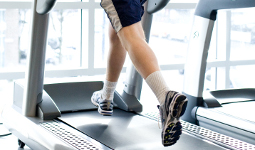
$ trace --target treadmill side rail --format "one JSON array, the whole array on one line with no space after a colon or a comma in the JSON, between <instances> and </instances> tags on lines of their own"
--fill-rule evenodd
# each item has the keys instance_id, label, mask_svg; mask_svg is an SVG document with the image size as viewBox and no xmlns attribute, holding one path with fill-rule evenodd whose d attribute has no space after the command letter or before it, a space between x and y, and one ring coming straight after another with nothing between
<instances>
[{"instance_id":1,"label":"treadmill side rail","mask_svg":"<svg viewBox=\"0 0 255 150\"><path fill-rule=\"evenodd\" d=\"M29 147L33 149L47 150L51 149L68 150L75 149L70 145L69 145L58 138L55 135L48 132L43 128L40 126L40 122L44 122L41 119L32 117L26 117L21 114L21 109L13 105L12 107L6 107L3 112L2 117L4 122L4 126L17 137Z\"/></svg>"},{"instance_id":2,"label":"treadmill side rail","mask_svg":"<svg viewBox=\"0 0 255 150\"><path fill-rule=\"evenodd\" d=\"M44 121L38 118L32 117L26 117L21 114L21 109L15 106L7 107L3 113L4 124L6 128L10 131L23 142L32 149L39 150L76 150L74 149L80 150L85 149L110 150L110 148L96 141L67 125L63 123L53 120Z\"/></svg>"},{"instance_id":3,"label":"treadmill side rail","mask_svg":"<svg viewBox=\"0 0 255 150\"><path fill-rule=\"evenodd\" d=\"M217 12L217 10L222 9L242 8L255 7L255 1L253 0L200 0L196 8L195 15L200 16L204 18L210 19L212 20L216 20Z\"/></svg>"},{"instance_id":4,"label":"treadmill side rail","mask_svg":"<svg viewBox=\"0 0 255 150\"><path fill-rule=\"evenodd\" d=\"M227 114L221 111L222 108L218 108L210 109L211 108L198 107L196 115L199 125L212 130L241 140L253 144L255 144L255 135L254 137L255 131L254 126L254 122L241 118Z\"/></svg>"},{"instance_id":5,"label":"treadmill side rail","mask_svg":"<svg viewBox=\"0 0 255 150\"><path fill-rule=\"evenodd\" d=\"M48 30L49 18L49 14L41 15L36 12L36 10L37 0L33 0L32 11L33 12L32 19L33 17L32 24L30 44L29 60L27 68L27 71L25 75L26 83L24 87L24 93L22 111L23 115L30 117L32 117L36 116L36 108L37 104L41 102L42 98L43 86L44 78L45 60Z\"/></svg>"},{"instance_id":6,"label":"treadmill side rail","mask_svg":"<svg viewBox=\"0 0 255 150\"><path fill-rule=\"evenodd\" d=\"M150 14L154 13L160 10L166 6L170 0L148 0L148 5L147 12Z\"/></svg>"}]
</instances>

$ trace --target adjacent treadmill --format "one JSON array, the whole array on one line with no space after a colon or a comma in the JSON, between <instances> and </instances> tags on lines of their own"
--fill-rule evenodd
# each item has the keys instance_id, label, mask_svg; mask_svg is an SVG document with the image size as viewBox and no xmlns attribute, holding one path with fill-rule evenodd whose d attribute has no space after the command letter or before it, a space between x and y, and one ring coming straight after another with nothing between
<instances>
[{"instance_id":1,"label":"adjacent treadmill","mask_svg":"<svg viewBox=\"0 0 255 150\"><path fill-rule=\"evenodd\" d=\"M192 149L200 150L241 149L244 147L255 150L255 146L190 123L182 121L183 133L180 139L175 145L166 148L161 145L161 129L158 129L157 115L153 114L141 115L142 107L139 101L141 91L142 79L136 71L133 65L127 69L127 79L123 91L115 93L114 103L116 103L113 116L102 116L98 114L97 109L91 104L90 99L93 92L102 88L103 84L101 81L77 82L68 82L43 84L44 76L45 52L48 25L49 13L56 1L54 0L33 0L33 21L31 41L31 46L28 69L25 82L21 81L14 82L14 94L12 106L5 108L2 114L4 124L18 139L21 149L25 144L30 148L36 150L67 150L72 149L85 150L106 150L110 149L125 150L136 150L150 149L154 150L167 149L173 149L177 150ZM170 0L148 0L145 4L145 13L142 22L146 34L146 38L149 39L149 32L153 13L163 8Z\"/></svg>"},{"instance_id":2,"label":"adjacent treadmill","mask_svg":"<svg viewBox=\"0 0 255 150\"><path fill-rule=\"evenodd\" d=\"M189 102L187 108L187 113L181 118L184 120L204 127L229 136L254 144L255 144L255 117L250 116L255 113L255 88L232 89L212 91L203 93L207 58L212 32L217 15L217 10L224 9L255 7L255 0L200 0L196 7L192 31L189 43L189 47L187 57L187 61L185 67L184 88L183 92L188 96Z\"/></svg>"}]
</instances>

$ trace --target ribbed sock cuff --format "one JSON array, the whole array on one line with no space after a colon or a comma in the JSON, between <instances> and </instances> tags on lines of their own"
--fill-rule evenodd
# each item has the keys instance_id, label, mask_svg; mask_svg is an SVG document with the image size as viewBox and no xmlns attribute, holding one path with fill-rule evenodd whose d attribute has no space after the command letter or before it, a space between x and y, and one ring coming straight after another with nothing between
<instances>
[{"instance_id":1,"label":"ribbed sock cuff","mask_svg":"<svg viewBox=\"0 0 255 150\"><path fill-rule=\"evenodd\" d=\"M161 106L164 103L165 99L166 93L170 90L163 77L162 73L160 71L156 71L156 72L151 73L145 80L148 85L156 96Z\"/></svg>"},{"instance_id":2,"label":"ribbed sock cuff","mask_svg":"<svg viewBox=\"0 0 255 150\"><path fill-rule=\"evenodd\" d=\"M105 99L109 100L113 100L114 94L114 92L116 88L117 82L112 82L105 80L102 92L102 98Z\"/></svg>"}]
</instances>

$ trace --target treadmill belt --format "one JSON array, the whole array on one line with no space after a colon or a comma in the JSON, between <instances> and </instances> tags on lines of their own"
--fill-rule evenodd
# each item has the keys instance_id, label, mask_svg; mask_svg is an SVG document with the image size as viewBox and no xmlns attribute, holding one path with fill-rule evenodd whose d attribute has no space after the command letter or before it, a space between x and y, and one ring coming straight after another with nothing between
<instances>
[{"instance_id":1,"label":"treadmill belt","mask_svg":"<svg viewBox=\"0 0 255 150\"><path fill-rule=\"evenodd\" d=\"M59 119L63 121L77 129L107 146L113 149L122 150L154 150L167 149L182 150L186 149L203 150L207 150L224 149L216 145L211 144L193 136L183 133L179 141L175 145L168 147L164 147L161 143L161 128L160 130L156 121L147 118L133 113L123 111L119 109L114 109L114 112L112 116L103 116L98 113L97 110L92 111L80 112L69 113L63 114Z\"/></svg>"}]
</instances>

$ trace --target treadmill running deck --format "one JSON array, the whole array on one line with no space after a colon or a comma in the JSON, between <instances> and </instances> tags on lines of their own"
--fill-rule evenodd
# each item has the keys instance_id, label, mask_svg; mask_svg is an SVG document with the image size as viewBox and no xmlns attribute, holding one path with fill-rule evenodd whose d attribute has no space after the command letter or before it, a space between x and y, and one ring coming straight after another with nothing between
<instances>
[{"instance_id":1,"label":"treadmill running deck","mask_svg":"<svg viewBox=\"0 0 255 150\"><path fill-rule=\"evenodd\" d=\"M165 148L161 143L161 128L160 130L156 121L147 118L133 113L123 111L119 109L114 109L114 113L113 116L104 116L100 115L97 111L90 111L70 113L63 114L59 119L63 121L77 129L107 146L113 149L124 150L146 150L154 150L167 149L182 150L186 149L207 150L223 149L223 148L212 144L190 135L185 133L182 134L180 140L174 145L170 147Z\"/></svg>"}]
</instances>

